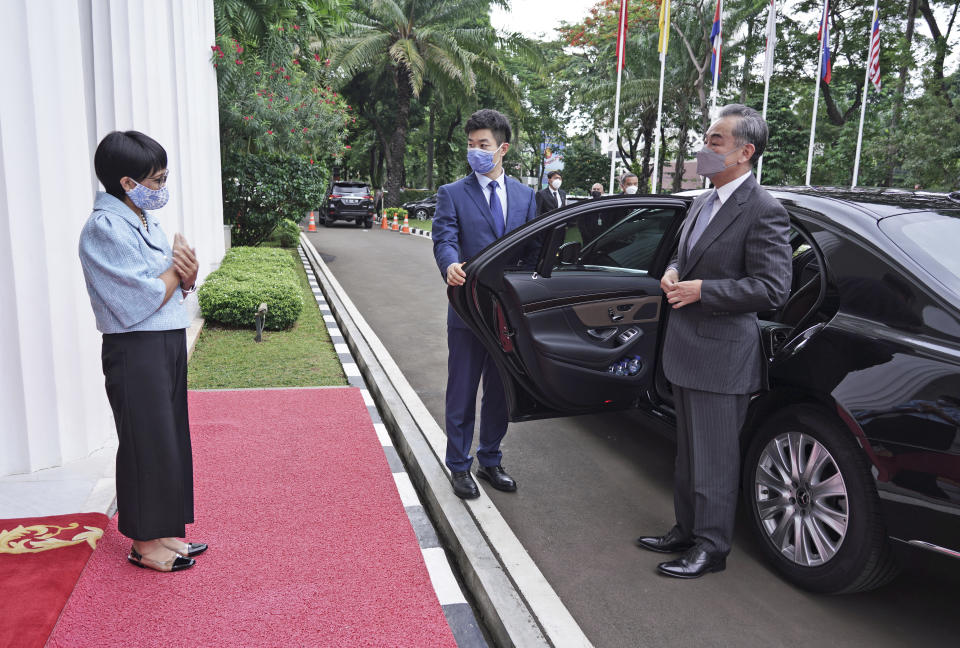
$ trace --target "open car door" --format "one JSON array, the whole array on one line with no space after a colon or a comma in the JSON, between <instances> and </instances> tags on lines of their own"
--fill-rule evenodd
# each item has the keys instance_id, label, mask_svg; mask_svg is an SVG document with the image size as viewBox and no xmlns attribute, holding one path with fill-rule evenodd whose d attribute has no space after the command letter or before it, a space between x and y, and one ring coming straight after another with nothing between
<instances>
[{"instance_id":1,"label":"open car door","mask_svg":"<svg viewBox=\"0 0 960 648\"><path fill-rule=\"evenodd\" d=\"M660 322L665 303L659 283L690 200L682 197L615 197L582 203L544 216L498 240L464 266L468 278L464 286L447 289L453 308L487 347L502 375L512 421L594 412L634 406L652 390L659 353Z\"/></svg>"}]
</instances>

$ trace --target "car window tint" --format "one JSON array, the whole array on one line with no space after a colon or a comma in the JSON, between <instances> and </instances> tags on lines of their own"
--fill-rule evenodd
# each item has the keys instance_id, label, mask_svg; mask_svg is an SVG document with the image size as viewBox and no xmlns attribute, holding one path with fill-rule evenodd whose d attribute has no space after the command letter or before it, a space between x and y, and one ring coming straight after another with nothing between
<instances>
[{"instance_id":1,"label":"car window tint","mask_svg":"<svg viewBox=\"0 0 960 648\"><path fill-rule=\"evenodd\" d=\"M335 185L334 188L333 193L348 194L359 194L361 195L369 193L369 188L362 186L349 186Z\"/></svg>"},{"instance_id":2,"label":"car window tint","mask_svg":"<svg viewBox=\"0 0 960 648\"><path fill-rule=\"evenodd\" d=\"M659 208L609 208L605 210L595 210L567 222L563 242L578 242L582 244L579 263L574 265L555 264L555 269L559 271L588 268L629 270L645 274L649 271L660 243L676 216L675 210Z\"/></svg>"}]
</instances>

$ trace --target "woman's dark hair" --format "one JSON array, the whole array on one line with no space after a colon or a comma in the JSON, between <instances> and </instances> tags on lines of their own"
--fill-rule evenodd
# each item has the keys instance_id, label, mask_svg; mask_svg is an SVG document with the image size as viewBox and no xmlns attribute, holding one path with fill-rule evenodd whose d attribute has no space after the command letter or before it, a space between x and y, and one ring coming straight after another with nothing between
<instances>
[{"instance_id":1,"label":"woman's dark hair","mask_svg":"<svg viewBox=\"0 0 960 648\"><path fill-rule=\"evenodd\" d=\"M154 172L167 168L167 154L163 147L156 141L143 133L131 130L123 132L115 131L105 136L98 146L94 158L94 164L96 175L108 193L122 200L126 193L120 183L121 178L128 176L139 182L148 177Z\"/></svg>"},{"instance_id":2,"label":"woman's dark hair","mask_svg":"<svg viewBox=\"0 0 960 648\"><path fill-rule=\"evenodd\" d=\"M511 136L511 128L510 123L507 117L498 111L490 109L481 109L472 114L465 126L465 132L468 136L473 132L484 129L490 129L498 145L504 142L510 142Z\"/></svg>"}]
</instances>

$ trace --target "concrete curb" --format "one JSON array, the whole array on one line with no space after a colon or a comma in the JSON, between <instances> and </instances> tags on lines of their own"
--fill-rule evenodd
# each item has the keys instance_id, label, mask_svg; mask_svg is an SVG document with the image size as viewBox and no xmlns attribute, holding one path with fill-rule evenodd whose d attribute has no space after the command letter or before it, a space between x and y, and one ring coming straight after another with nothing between
<instances>
[{"instance_id":1,"label":"concrete curb","mask_svg":"<svg viewBox=\"0 0 960 648\"><path fill-rule=\"evenodd\" d=\"M497 645L530 648L545 646L591 646L590 642L488 497L470 501L462 501L453 494L442 458L446 442L444 434L380 341L330 271L306 236L302 233L301 242L337 322L366 381L410 476L445 544L452 552L481 619Z\"/></svg>"},{"instance_id":2,"label":"concrete curb","mask_svg":"<svg viewBox=\"0 0 960 648\"><path fill-rule=\"evenodd\" d=\"M432 238L432 231L416 228L411 228L410 234L412 235L430 239ZM381 229L380 226L383 218L376 216L374 218L374 225L373 229ZM388 229L387 231L392 232L392 229ZM397 233L403 233L398 231Z\"/></svg>"}]
</instances>

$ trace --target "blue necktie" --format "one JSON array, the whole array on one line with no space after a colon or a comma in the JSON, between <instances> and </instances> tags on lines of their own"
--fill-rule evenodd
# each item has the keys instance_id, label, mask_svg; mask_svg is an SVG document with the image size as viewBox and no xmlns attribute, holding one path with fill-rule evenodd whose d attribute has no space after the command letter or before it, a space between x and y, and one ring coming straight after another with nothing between
<instances>
[{"instance_id":1,"label":"blue necktie","mask_svg":"<svg viewBox=\"0 0 960 648\"><path fill-rule=\"evenodd\" d=\"M505 226L504 220L504 216L500 200L496 192L498 185L497 181L491 181L488 186L490 193L490 199L489 204L494 223L494 231L499 238L503 235Z\"/></svg>"},{"instance_id":2,"label":"blue necktie","mask_svg":"<svg viewBox=\"0 0 960 648\"><path fill-rule=\"evenodd\" d=\"M711 217L715 208L715 204L718 200L718 192L714 190L711 197L707 199L697 216L696 220L690 233L687 240L687 254L690 253L711 221Z\"/></svg>"}]
</instances>

